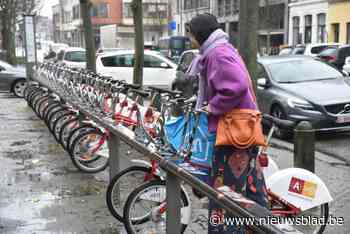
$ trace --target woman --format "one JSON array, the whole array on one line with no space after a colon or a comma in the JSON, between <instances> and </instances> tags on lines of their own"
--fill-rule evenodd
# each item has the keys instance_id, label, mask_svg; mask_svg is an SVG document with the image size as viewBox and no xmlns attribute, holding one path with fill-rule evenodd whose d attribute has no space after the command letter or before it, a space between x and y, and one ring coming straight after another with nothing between
<instances>
[{"instance_id":1,"label":"woman","mask_svg":"<svg viewBox=\"0 0 350 234\"><path fill-rule=\"evenodd\" d=\"M199 73L199 87L197 104L197 108L203 108L207 110L209 114L208 119L208 127L210 132L216 132L219 119L221 116L235 108L246 109L257 109L254 93L251 90L251 81L244 63L237 51L228 41L228 35L220 29L220 26L215 17L209 14L200 14L193 18L186 26L186 30L194 46L200 49L199 56L193 61L187 73L187 77L194 77ZM267 195L263 175L257 157L257 147L251 147L240 151L232 146L221 146L215 147L210 178L211 185L215 188L225 185L251 199L263 206L267 207ZM244 227L220 225L215 227L209 223L208 233L244 233ZM212 201L209 202L209 217L216 215L223 215L224 211L216 204Z\"/></svg>"}]
</instances>

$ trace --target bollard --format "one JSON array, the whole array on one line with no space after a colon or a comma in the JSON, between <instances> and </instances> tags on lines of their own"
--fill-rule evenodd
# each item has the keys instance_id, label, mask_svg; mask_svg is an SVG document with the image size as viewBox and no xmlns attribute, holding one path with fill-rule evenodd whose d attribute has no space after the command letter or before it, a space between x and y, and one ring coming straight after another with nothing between
<instances>
[{"instance_id":1,"label":"bollard","mask_svg":"<svg viewBox=\"0 0 350 234\"><path fill-rule=\"evenodd\" d=\"M166 199L167 205L166 226L166 234L180 234L181 232L181 209L180 211L181 203L181 190L180 181L177 177L177 176L172 174L169 172L167 173L166 184Z\"/></svg>"},{"instance_id":2,"label":"bollard","mask_svg":"<svg viewBox=\"0 0 350 234\"><path fill-rule=\"evenodd\" d=\"M305 121L301 121L297 126L294 131L294 167L301 168L308 170L314 173L315 171L315 131L312 126L310 122Z\"/></svg>"}]
</instances>

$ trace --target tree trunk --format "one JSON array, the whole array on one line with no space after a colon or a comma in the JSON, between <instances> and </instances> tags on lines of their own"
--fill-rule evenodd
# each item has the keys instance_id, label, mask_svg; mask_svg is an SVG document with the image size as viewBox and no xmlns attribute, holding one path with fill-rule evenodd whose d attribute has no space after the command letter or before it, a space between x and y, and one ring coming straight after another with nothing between
<instances>
[{"instance_id":1,"label":"tree trunk","mask_svg":"<svg viewBox=\"0 0 350 234\"><path fill-rule=\"evenodd\" d=\"M2 44L3 48L6 52L6 56L5 57L7 62L13 65L17 64L16 52L15 37L15 30L13 22L13 20L11 20L11 16L10 12L2 12L2 33Z\"/></svg>"},{"instance_id":2,"label":"tree trunk","mask_svg":"<svg viewBox=\"0 0 350 234\"><path fill-rule=\"evenodd\" d=\"M143 13L142 0L133 0L131 4L132 11L133 15L133 19L135 27L135 51L134 64L133 83L143 85L143 75L144 53L144 43L143 22Z\"/></svg>"},{"instance_id":3,"label":"tree trunk","mask_svg":"<svg viewBox=\"0 0 350 234\"><path fill-rule=\"evenodd\" d=\"M85 42L86 53L87 63L87 69L89 69L95 72L96 72L96 66L95 49L95 45L94 34L92 26L90 14L91 2L88 0L80 0L81 15L82 17L84 34Z\"/></svg>"},{"instance_id":4,"label":"tree trunk","mask_svg":"<svg viewBox=\"0 0 350 234\"><path fill-rule=\"evenodd\" d=\"M269 0L265 0L266 14L266 21L267 33L267 37L266 46L268 55L272 54L271 53L271 23L270 4Z\"/></svg>"},{"instance_id":5,"label":"tree trunk","mask_svg":"<svg viewBox=\"0 0 350 234\"><path fill-rule=\"evenodd\" d=\"M251 76L253 81L254 88L256 91L256 84L257 52L257 46L258 14L258 9L259 5L257 0L245 0L240 2L239 27L239 50L242 57L246 64L248 70Z\"/></svg>"}]
</instances>

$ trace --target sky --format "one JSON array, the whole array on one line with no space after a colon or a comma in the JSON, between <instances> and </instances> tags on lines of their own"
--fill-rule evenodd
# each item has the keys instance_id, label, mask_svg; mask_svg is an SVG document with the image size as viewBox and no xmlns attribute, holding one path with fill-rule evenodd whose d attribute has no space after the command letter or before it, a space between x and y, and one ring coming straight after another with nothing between
<instances>
[{"instance_id":1,"label":"sky","mask_svg":"<svg viewBox=\"0 0 350 234\"><path fill-rule=\"evenodd\" d=\"M43 7L41 11L40 10L40 15L44 16L48 16L48 17L52 18L52 6L58 4L58 1L60 0L44 0L45 2Z\"/></svg>"}]
</instances>

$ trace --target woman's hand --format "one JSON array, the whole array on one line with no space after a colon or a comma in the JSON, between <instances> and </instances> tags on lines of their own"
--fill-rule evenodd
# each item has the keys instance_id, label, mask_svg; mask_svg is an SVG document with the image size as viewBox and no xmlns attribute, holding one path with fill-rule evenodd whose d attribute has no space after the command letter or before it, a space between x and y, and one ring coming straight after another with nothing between
<instances>
[{"instance_id":1,"label":"woman's hand","mask_svg":"<svg viewBox=\"0 0 350 234\"><path fill-rule=\"evenodd\" d=\"M209 105L205 105L207 106L203 106L202 109L204 111L208 113L209 115L211 112L211 110Z\"/></svg>"}]
</instances>

